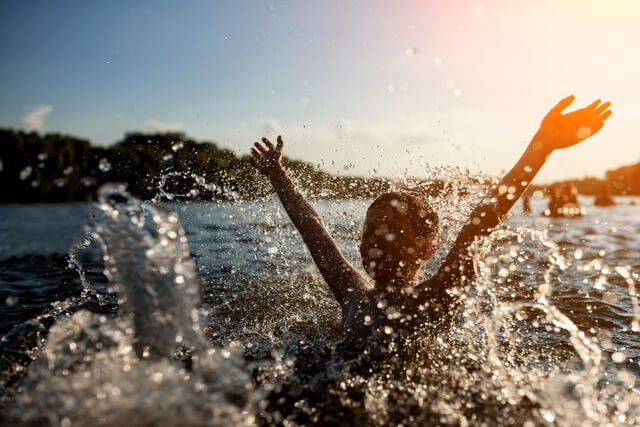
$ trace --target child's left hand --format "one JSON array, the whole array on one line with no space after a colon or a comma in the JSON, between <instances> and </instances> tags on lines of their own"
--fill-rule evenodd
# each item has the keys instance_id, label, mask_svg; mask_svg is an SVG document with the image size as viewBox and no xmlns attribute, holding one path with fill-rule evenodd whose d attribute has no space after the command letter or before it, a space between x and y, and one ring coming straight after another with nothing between
<instances>
[{"instance_id":1,"label":"child's left hand","mask_svg":"<svg viewBox=\"0 0 640 427\"><path fill-rule=\"evenodd\" d=\"M264 145L264 147L258 142L253 143L255 148L251 149L252 156L250 160L252 165L267 177L281 169L280 161L282 156L283 140L281 136L278 136L277 141L277 145L275 146L265 137L261 138Z\"/></svg>"}]
</instances>

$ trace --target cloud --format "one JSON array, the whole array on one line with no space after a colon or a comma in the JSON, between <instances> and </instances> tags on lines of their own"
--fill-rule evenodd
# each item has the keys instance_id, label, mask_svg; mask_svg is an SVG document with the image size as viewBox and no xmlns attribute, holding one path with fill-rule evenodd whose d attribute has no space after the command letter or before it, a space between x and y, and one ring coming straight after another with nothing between
<instances>
[{"instance_id":1,"label":"cloud","mask_svg":"<svg viewBox=\"0 0 640 427\"><path fill-rule=\"evenodd\" d=\"M442 142L446 140L443 136L435 135L428 133L424 132L422 133L418 133L408 136L404 138L404 142L413 145L424 145L437 143Z\"/></svg>"},{"instance_id":2,"label":"cloud","mask_svg":"<svg viewBox=\"0 0 640 427\"><path fill-rule=\"evenodd\" d=\"M145 129L157 132L175 132L182 131L184 127L183 123L177 122L164 122L153 119L149 119L145 124Z\"/></svg>"},{"instance_id":3,"label":"cloud","mask_svg":"<svg viewBox=\"0 0 640 427\"><path fill-rule=\"evenodd\" d=\"M273 118L267 118L261 120L263 134L265 135L272 136L279 135L283 134L283 128L277 120Z\"/></svg>"},{"instance_id":4,"label":"cloud","mask_svg":"<svg viewBox=\"0 0 640 427\"><path fill-rule=\"evenodd\" d=\"M437 143L445 141L444 137L422 130L417 130L413 131L404 129L390 128L373 130L373 129L356 128L351 121L345 118L342 118L333 124L333 133L335 137L344 140L349 140L353 142L360 142L368 144L383 144L394 141L412 145L424 145Z\"/></svg>"},{"instance_id":5,"label":"cloud","mask_svg":"<svg viewBox=\"0 0 640 427\"><path fill-rule=\"evenodd\" d=\"M32 110L23 115L20 120L21 124L21 127L27 131L38 131L42 129L44 125L44 117L48 114L53 111L53 107L50 105L41 105L36 107Z\"/></svg>"},{"instance_id":6,"label":"cloud","mask_svg":"<svg viewBox=\"0 0 640 427\"><path fill-rule=\"evenodd\" d=\"M337 121L334 126L334 133L338 138L342 138L351 137L356 133L355 129L350 121L347 119L342 118Z\"/></svg>"}]
</instances>

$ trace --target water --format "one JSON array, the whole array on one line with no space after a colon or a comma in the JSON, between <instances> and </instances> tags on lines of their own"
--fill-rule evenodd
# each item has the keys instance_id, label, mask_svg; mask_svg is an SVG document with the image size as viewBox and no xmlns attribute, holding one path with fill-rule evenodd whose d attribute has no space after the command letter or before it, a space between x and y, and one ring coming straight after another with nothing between
<instances>
[{"instance_id":1,"label":"water","mask_svg":"<svg viewBox=\"0 0 640 427\"><path fill-rule=\"evenodd\" d=\"M540 218L547 201L532 199L533 214L522 214L518 204L506 227L475 247L478 278L472 288L462 293L463 306L450 330L431 330L389 348L370 348L354 355L340 345L340 310L313 265L299 236L276 201L201 203L141 204L117 187L109 187L98 204L0 206L0 325L4 337L1 350L4 422L10 425L103 425L404 424L631 425L640 423L640 394L636 389L640 375L640 340L634 326L638 319L635 296L640 268L638 206L629 204L634 198L620 198L621 206L593 208L589 199L582 199L588 215L575 219ZM357 247L367 201L319 201L314 203L341 249L355 266L360 267ZM475 200L452 194L432 200L442 219L444 246L425 267L426 274L437 266Z\"/></svg>"}]
</instances>

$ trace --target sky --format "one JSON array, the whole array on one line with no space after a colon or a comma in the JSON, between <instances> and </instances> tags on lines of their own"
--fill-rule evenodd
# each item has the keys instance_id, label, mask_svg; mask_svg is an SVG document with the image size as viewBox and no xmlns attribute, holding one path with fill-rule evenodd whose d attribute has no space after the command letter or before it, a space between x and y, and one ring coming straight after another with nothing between
<instances>
[{"instance_id":1,"label":"sky","mask_svg":"<svg viewBox=\"0 0 640 427\"><path fill-rule=\"evenodd\" d=\"M292 1L235 0L231 1L21 1L5 0L0 7L0 126L71 134L104 146L115 143L130 131L181 131L198 140L211 141L245 155L254 140L283 134L286 155L315 163L329 172L352 175L421 176L429 166L454 165L499 176L517 161L547 111L560 99L575 93L575 108L599 99L612 101L613 115L598 134L576 147L554 153L535 182L602 175L610 169L640 161L637 118L640 114L640 1L630 0L542 0L354 1L350 0Z\"/></svg>"}]
</instances>

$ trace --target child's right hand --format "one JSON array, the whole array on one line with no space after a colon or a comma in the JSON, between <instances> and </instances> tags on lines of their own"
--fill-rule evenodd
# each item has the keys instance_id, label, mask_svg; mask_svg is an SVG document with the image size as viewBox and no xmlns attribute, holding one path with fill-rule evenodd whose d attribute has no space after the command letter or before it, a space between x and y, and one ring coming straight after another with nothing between
<instances>
[{"instance_id":1,"label":"child's right hand","mask_svg":"<svg viewBox=\"0 0 640 427\"><path fill-rule=\"evenodd\" d=\"M602 127L606 119L611 115L610 102L601 103L600 99L585 107L572 112L562 114L562 111L568 107L574 100L574 96L572 95L560 101L555 107L553 107L542 121L540 128L534 138L534 142L537 148L542 150L545 154L549 154L554 150L569 147L578 143L586 139L599 131Z\"/></svg>"},{"instance_id":2,"label":"child's right hand","mask_svg":"<svg viewBox=\"0 0 640 427\"><path fill-rule=\"evenodd\" d=\"M276 147L265 137L261 138L264 145L264 147L258 142L253 143L255 148L251 148L252 156L250 160L252 165L265 176L269 176L275 172L281 170L280 160L282 155L283 143L282 137L278 135Z\"/></svg>"}]
</instances>

